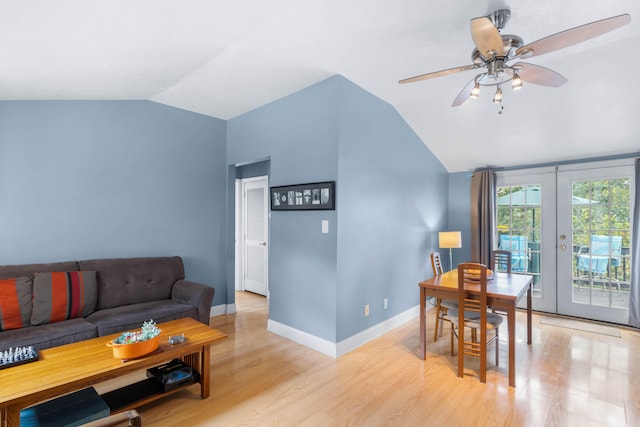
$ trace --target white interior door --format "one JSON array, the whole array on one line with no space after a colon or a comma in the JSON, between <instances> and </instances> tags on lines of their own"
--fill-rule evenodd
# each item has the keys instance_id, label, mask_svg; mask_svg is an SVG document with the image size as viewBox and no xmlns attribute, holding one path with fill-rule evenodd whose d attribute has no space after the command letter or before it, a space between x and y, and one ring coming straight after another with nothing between
<instances>
[{"instance_id":1,"label":"white interior door","mask_svg":"<svg viewBox=\"0 0 640 427\"><path fill-rule=\"evenodd\" d=\"M244 290L267 296L268 292L268 205L269 198L268 193L268 177L249 178L242 180L243 213L242 218L243 225L242 230L243 266L242 272L243 286Z\"/></svg>"},{"instance_id":2,"label":"white interior door","mask_svg":"<svg viewBox=\"0 0 640 427\"><path fill-rule=\"evenodd\" d=\"M588 168L572 166L558 172L558 313L621 324L628 324L629 293L631 264L630 259L631 224L634 188L634 170L632 165L605 166Z\"/></svg>"}]
</instances>

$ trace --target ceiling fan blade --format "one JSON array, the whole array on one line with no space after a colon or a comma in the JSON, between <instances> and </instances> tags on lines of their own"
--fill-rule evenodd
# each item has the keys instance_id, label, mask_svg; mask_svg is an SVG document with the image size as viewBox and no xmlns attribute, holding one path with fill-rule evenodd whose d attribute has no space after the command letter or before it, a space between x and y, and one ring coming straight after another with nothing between
<instances>
[{"instance_id":1,"label":"ceiling fan blade","mask_svg":"<svg viewBox=\"0 0 640 427\"><path fill-rule=\"evenodd\" d=\"M413 77L404 79L399 81L400 84L409 83L429 79L443 76L473 69L480 67L478 65L472 64L473 65L468 65L439 71L420 75Z\"/></svg>"},{"instance_id":2,"label":"ceiling fan blade","mask_svg":"<svg viewBox=\"0 0 640 427\"><path fill-rule=\"evenodd\" d=\"M460 105L467 101L469 99L472 90L475 85L475 78L474 78L465 86L455 99L452 104L452 108Z\"/></svg>"},{"instance_id":3,"label":"ceiling fan blade","mask_svg":"<svg viewBox=\"0 0 640 427\"><path fill-rule=\"evenodd\" d=\"M493 57L493 54L502 55L504 51L504 46L502 38L498 30L488 17L484 17L471 19L471 34L474 42L478 50L483 57L487 59Z\"/></svg>"},{"instance_id":4,"label":"ceiling fan blade","mask_svg":"<svg viewBox=\"0 0 640 427\"><path fill-rule=\"evenodd\" d=\"M526 82L545 86L556 87L564 85L567 81L565 77L554 71L541 66L527 63L519 62L513 67L519 69L518 73L521 79Z\"/></svg>"},{"instance_id":5,"label":"ceiling fan blade","mask_svg":"<svg viewBox=\"0 0 640 427\"><path fill-rule=\"evenodd\" d=\"M551 52L595 37L618 28L630 22L630 15L624 14L593 22L569 29L541 39L519 48L515 52L516 56L526 58Z\"/></svg>"}]
</instances>

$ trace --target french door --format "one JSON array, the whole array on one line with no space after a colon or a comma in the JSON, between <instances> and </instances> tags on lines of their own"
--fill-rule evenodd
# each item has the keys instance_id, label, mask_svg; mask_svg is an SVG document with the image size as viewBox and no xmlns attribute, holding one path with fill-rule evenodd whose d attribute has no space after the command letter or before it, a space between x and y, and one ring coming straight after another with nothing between
<instances>
[{"instance_id":1,"label":"french door","mask_svg":"<svg viewBox=\"0 0 640 427\"><path fill-rule=\"evenodd\" d=\"M512 254L512 272L533 275L533 293L532 308L535 310L555 313L557 308L556 263L555 237L556 233L556 224L555 220L556 202L555 192L556 180L555 168L538 168L528 170L501 172L497 173L497 217L496 248L510 250Z\"/></svg>"},{"instance_id":2,"label":"french door","mask_svg":"<svg viewBox=\"0 0 640 427\"><path fill-rule=\"evenodd\" d=\"M535 310L624 324L628 323L628 304L629 300L631 223L634 191L632 162L624 160L504 172L497 173L497 213L496 248L512 250L512 272L534 275L533 306Z\"/></svg>"},{"instance_id":3,"label":"french door","mask_svg":"<svg viewBox=\"0 0 640 427\"><path fill-rule=\"evenodd\" d=\"M628 324L629 293L631 265L630 261L632 204L634 192L633 165L621 165L586 169L574 166L558 172L558 311L568 315L623 324Z\"/></svg>"}]
</instances>

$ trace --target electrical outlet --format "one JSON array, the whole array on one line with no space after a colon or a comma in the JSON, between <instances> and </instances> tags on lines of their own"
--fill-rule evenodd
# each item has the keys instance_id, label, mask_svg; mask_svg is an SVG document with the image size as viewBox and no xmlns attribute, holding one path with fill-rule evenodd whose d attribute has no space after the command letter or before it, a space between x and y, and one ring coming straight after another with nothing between
<instances>
[{"instance_id":1,"label":"electrical outlet","mask_svg":"<svg viewBox=\"0 0 640 427\"><path fill-rule=\"evenodd\" d=\"M364 313L365 317L369 316L369 305L367 305L369 304L365 305L365 308Z\"/></svg>"},{"instance_id":2,"label":"electrical outlet","mask_svg":"<svg viewBox=\"0 0 640 427\"><path fill-rule=\"evenodd\" d=\"M384 298L383 303L383 307L384 309L388 309L388 298Z\"/></svg>"}]
</instances>

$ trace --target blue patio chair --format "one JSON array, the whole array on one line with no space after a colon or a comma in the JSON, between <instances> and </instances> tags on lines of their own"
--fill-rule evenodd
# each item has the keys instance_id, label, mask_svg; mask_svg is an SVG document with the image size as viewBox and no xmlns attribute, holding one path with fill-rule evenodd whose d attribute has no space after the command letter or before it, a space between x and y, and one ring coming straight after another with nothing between
<instances>
[{"instance_id":1,"label":"blue patio chair","mask_svg":"<svg viewBox=\"0 0 640 427\"><path fill-rule=\"evenodd\" d=\"M504 234L499 236L499 249L511 251L512 255L512 265L511 272L522 272L526 273L528 271L529 257L528 240L527 236L511 235Z\"/></svg>"},{"instance_id":2,"label":"blue patio chair","mask_svg":"<svg viewBox=\"0 0 640 427\"><path fill-rule=\"evenodd\" d=\"M622 236L592 235L588 252L578 254L577 267L578 269L598 276L609 275L609 268L619 266L621 258L621 248ZM620 289L619 283L615 280L616 285L619 293Z\"/></svg>"}]
</instances>

